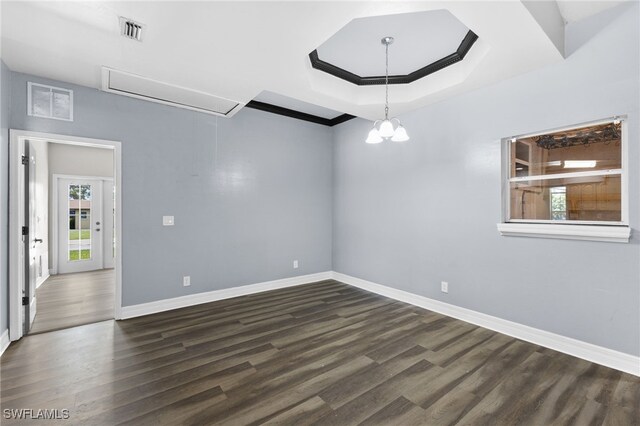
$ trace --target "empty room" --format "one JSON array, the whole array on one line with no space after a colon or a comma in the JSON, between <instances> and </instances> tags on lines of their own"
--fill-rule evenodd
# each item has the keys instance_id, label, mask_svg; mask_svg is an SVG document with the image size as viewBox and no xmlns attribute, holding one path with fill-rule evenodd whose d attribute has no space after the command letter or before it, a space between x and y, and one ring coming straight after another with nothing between
<instances>
[{"instance_id":1,"label":"empty room","mask_svg":"<svg viewBox=\"0 0 640 426\"><path fill-rule=\"evenodd\" d=\"M521 0L484 1L0 1L0 424L148 425L640 425L640 5L639 1Z\"/></svg>"}]
</instances>

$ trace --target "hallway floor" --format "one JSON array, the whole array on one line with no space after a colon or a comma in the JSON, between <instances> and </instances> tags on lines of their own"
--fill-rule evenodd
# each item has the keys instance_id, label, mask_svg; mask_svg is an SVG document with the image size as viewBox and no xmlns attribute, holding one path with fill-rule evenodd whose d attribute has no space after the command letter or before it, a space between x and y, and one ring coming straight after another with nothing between
<instances>
[{"instance_id":1,"label":"hallway floor","mask_svg":"<svg viewBox=\"0 0 640 426\"><path fill-rule=\"evenodd\" d=\"M106 320L113 319L114 305L115 276L113 268L95 271L51 276L36 290L37 304L37 311L34 323L29 334L38 333L55 330Z\"/></svg>"}]
</instances>

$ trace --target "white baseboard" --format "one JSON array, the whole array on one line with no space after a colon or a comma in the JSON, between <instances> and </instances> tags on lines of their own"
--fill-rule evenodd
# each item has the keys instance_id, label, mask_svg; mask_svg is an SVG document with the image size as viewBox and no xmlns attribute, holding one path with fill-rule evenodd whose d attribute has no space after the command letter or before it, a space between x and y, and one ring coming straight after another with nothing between
<instances>
[{"instance_id":1,"label":"white baseboard","mask_svg":"<svg viewBox=\"0 0 640 426\"><path fill-rule=\"evenodd\" d=\"M635 375L640 377L640 357L624 353L524 325L418 295L336 272L331 275L335 280L378 294L467 322L567 354L589 361Z\"/></svg>"},{"instance_id":2,"label":"white baseboard","mask_svg":"<svg viewBox=\"0 0 640 426\"><path fill-rule=\"evenodd\" d=\"M9 335L9 331L7 328L0 336L0 356L3 356L2 355L8 347L10 343Z\"/></svg>"},{"instance_id":3,"label":"white baseboard","mask_svg":"<svg viewBox=\"0 0 640 426\"><path fill-rule=\"evenodd\" d=\"M36 289L38 289L50 276L50 274L48 272L46 275L37 280L36 285Z\"/></svg>"},{"instance_id":4,"label":"white baseboard","mask_svg":"<svg viewBox=\"0 0 640 426\"><path fill-rule=\"evenodd\" d=\"M332 271L318 273L293 277L248 285L207 292L188 295L130 306L122 306L122 312L121 319L132 318L175 309L221 300L241 296L294 286L325 280L332 278Z\"/></svg>"}]
</instances>

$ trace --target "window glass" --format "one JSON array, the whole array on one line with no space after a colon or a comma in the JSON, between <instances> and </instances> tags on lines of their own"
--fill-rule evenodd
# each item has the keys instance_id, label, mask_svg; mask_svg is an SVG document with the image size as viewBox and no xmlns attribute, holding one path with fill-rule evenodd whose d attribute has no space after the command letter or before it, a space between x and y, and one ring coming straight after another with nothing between
<instances>
[{"instance_id":1,"label":"window glass","mask_svg":"<svg viewBox=\"0 0 640 426\"><path fill-rule=\"evenodd\" d=\"M622 129L619 119L607 123L587 126L556 132L514 139L509 140L510 162L508 220L518 221L587 222L619 222L623 221L622 206Z\"/></svg>"},{"instance_id":2,"label":"window glass","mask_svg":"<svg viewBox=\"0 0 640 426\"><path fill-rule=\"evenodd\" d=\"M553 220L567 220L567 214L566 191L566 186L560 186L556 187L550 187L550 196L551 218Z\"/></svg>"},{"instance_id":3,"label":"window glass","mask_svg":"<svg viewBox=\"0 0 640 426\"><path fill-rule=\"evenodd\" d=\"M68 221L69 225L68 230L68 260L73 261L90 260L92 256L91 223L91 185L69 185L68 190L69 204L68 202L69 212Z\"/></svg>"},{"instance_id":4,"label":"window glass","mask_svg":"<svg viewBox=\"0 0 640 426\"><path fill-rule=\"evenodd\" d=\"M556 179L522 181L510 183L511 203L511 219L544 220L573 221L621 221L621 175L602 176L572 177ZM555 216L551 213L560 205L562 197L565 207L565 215L559 214ZM558 188L564 188L564 195L560 193ZM555 197L556 207L552 205Z\"/></svg>"},{"instance_id":5,"label":"window glass","mask_svg":"<svg viewBox=\"0 0 640 426\"><path fill-rule=\"evenodd\" d=\"M546 175L582 171L621 169L622 165L620 124L609 123L601 125L519 139L512 142L512 160L513 164L511 177Z\"/></svg>"}]
</instances>

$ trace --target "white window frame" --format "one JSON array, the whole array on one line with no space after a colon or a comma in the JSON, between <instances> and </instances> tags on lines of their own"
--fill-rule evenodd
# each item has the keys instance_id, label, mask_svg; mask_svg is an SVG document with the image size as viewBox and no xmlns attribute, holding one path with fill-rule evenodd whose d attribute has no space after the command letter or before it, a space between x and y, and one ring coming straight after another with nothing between
<instances>
[{"instance_id":1,"label":"white window frame","mask_svg":"<svg viewBox=\"0 0 640 426\"><path fill-rule=\"evenodd\" d=\"M616 116L605 119L587 122L549 130L509 137L502 139L502 222L497 224L498 231L504 236L515 236L617 242L625 243L629 241L631 230L629 226L628 154L628 128L626 116ZM611 123L617 120L621 122L621 153L622 167L617 169L561 173L555 174L535 176L511 177L511 151L514 139L519 139L595 125ZM511 183L524 181L593 176L609 176L618 174L621 178L621 221L572 221L562 222L550 220L511 219L510 209Z\"/></svg>"},{"instance_id":2,"label":"white window frame","mask_svg":"<svg viewBox=\"0 0 640 426\"><path fill-rule=\"evenodd\" d=\"M73 90L49 85L31 82L27 82L27 112L28 116L58 120L63 121L73 121L73 113L74 105ZM35 114L32 107L32 87L35 86L49 89L50 96L49 105L49 115ZM55 90L69 93L70 99L69 118L53 117L53 101L51 96L53 92Z\"/></svg>"}]
</instances>

